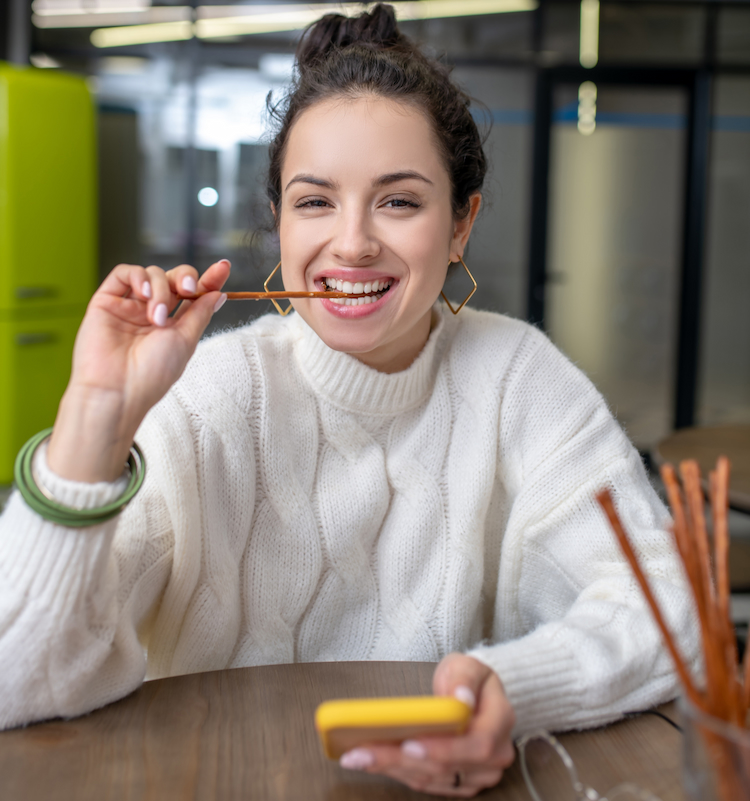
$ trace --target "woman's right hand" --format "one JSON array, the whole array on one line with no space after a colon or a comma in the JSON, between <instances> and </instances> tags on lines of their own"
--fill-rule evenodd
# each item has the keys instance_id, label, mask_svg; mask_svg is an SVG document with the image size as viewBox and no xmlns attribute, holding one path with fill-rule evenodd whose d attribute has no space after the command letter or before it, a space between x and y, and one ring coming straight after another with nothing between
<instances>
[{"instance_id":1,"label":"woman's right hand","mask_svg":"<svg viewBox=\"0 0 750 801\"><path fill-rule=\"evenodd\" d=\"M121 475L135 432L149 409L160 400L182 373L213 313L226 298L220 291L229 276L230 262L223 260L212 265L200 278L195 268L184 264L166 272L154 266L119 265L109 274L90 301L76 339L71 378L60 405L48 451L48 464L61 477L85 482L112 481ZM182 304L173 318L168 316L182 299ZM192 301L188 299L202 292L208 293Z\"/></svg>"}]
</instances>

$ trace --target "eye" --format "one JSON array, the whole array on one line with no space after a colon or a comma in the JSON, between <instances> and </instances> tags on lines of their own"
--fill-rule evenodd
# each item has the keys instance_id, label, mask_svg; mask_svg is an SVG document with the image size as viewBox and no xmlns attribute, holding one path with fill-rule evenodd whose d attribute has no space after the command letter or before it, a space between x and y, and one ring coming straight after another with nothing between
<instances>
[{"instance_id":1,"label":"eye","mask_svg":"<svg viewBox=\"0 0 750 801\"><path fill-rule=\"evenodd\" d=\"M304 199L297 202L294 207L297 208L322 208L329 205L324 199L318 198L307 198L309 199Z\"/></svg>"},{"instance_id":2,"label":"eye","mask_svg":"<svg viewBox=\"0 0 750 801\"><path fill-rule=\"evenodd\" d=\"M420 204L412 200L404 198L391 198L384 204L388 207L395 208L419 208Z\"/></svg>"}]
</instances>

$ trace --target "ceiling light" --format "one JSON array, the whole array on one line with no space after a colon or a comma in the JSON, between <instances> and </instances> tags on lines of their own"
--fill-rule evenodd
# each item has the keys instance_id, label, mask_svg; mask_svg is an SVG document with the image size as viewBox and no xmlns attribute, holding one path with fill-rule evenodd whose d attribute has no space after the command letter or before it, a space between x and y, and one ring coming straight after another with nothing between
<instances>
[{"instance_id":1,"label":"ceiling light","mask_svg":"<svg viewBox=\"0 0 750 801\"><path fill-rule=\"evenodd\" d=\"M577 126L580 133L584 135L590 135L595 131L596 127L597 89L596 84L590 81L586 81L580 85L578 95L579 100L578 107L578 119Z\"/></svg>"},{"instance_id":2,"label":"ceiling light","mask_svg":"<svg viewBox=\"0 0 750 801\"><path fill-rule=\"evenodd\" d=\"M47 13L43 15L33 14L32 19L33 24L38 28L48 29L52 28L97 27L104 25L111 26L164 23L182 21L190 21L192 17L191 8L187 6L170 6L165 7L122 9L118 11L99 9L90 10L85 13L70 13L56 14Z\"/></svg>"},{"instance_id":3,"label":"ceiling light","mask_svg":"<svg viewBox=\"0 0 750 801\"><path fill-rule=\"evenodd\" d=\"M373 4L349 3L264 5L202 6L196 9L197 19L191 30L194 35L203 38L220 38L256 34L299 30L314 22L326 13L341 13L355 16ZM397 18L402 21L531 11L538 7L538 0L410 0L393 4ZM120 28L96 29L90 39L97 47L109 47L124 44L130 45L189 38L184 27L174 25L132 25L130 33L115 34ZM161 29L167 38L155 38ZM152 8L140 13L152 13L158 9ZM107 0L111 2L128 2L131 0Z\"/></svg>"},{"instance_id":4,"label":"ceiling light","mask_svg":"<svg viewBox=\"0 0 750 801\"><path fill-rule=\"evenodd\" d=\"M598 63L599 35L599 0L581 0L580 15L580 46L579 61L584 68L593 68Z\"/></svg>"},{"instance_id":5,"label":"ceiling light","mask_svg":"<svg viewBox=\"0 0 750 801\"><path fill-rule=\"evenodd\" d=\"M322 5L298 4L279 6L202 6L197 9L196 35L201 38L210 38L297 30L305 27L327 13L360 14L364 9L361 3L339 3ZM528 11L534 10L538 5L538 0L412 0L407 2L394 2L393 6L398 20L403 21Z\"/></svg>"},{"instance_id":6,"label":"ceiling light","mask_svg":"<svg viewBox=\"0 0 750 801\"><path fill-rule=\"evenodd\" d=\"M162 23L105 28L94 30L91 35L91 43L100 48L135 45L157 42L187 40L193 37L192 23L188 21Z\"/></svg>"},{"instance_id":7,"label":"ceiling light","mask_svg":"<svg viewBox=\"0 0 750 801\"><path fill-rule=\"evenodd\" d=\"M60 68L61 64L57 61L46 54L42 53L31 54L29 59L32 65L37 68L44 69L53 69Z\"/></svg>"},{"instance_id":8,"label":"ceiling light","mask_svg":"<svg viewBox=\"0 0 750 801\"><path fill-rule=\"evenodd\" d=\"M99 72L104 74L117 75L135 75L143 73L147 68L149 64L148 59L139 57L125 56L109 56L99 59Z\"/></svg>"},{"instance_id":9,"label":"ceiling light","mask_svg":"<svg viewBox=\"0 0 750 801\"><path fill-rule=\"evenodd\" d=\"M211 187L204 187L199 190L197 197L200 203L205 207L212 207L216 205L219 199L219 194L215 188Z\"/></svg>"},{"instance_id":10,"label":"ceiling light","mask_svg":"<svg viewBox=\"0 0 750 801\"><path fill-rule=\"evenodd\" d=\"M150 0L34 0L32 7L32 12L40 16L53 15L103 13L143 10L151 6Z\"/></svg>"}]
</instances>

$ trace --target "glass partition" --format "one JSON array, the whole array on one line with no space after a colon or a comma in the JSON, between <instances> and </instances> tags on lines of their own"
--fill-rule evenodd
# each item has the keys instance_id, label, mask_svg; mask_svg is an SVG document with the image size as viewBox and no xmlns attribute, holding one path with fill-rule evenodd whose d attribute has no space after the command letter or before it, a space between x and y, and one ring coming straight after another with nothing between
<instances>
[{"instance_id":1,"label":"glass partition","mask_svg":"<svg viewBox=\"0 0 750 801\"><path fill-rule=\"evenodd\" d=\"M711 158L709 170L709 208L705 268L698 420L703 425L750 422L750 250L750 76L721 76L716 82L713 103Z\"/></svg>"},{"instance_id":2,"label":"glass partition","mask_svg":"<svg viewBox=\"0 0 750 801\"><path fill-rule=\"evenodd\" d=\"M682 213L686 98L682 89L596 86L588 82L579 86L559 86L555 92L550 175L550 233L548 255L547 321L552 338L601 390L632 440L645 450L671 431Z\"/></svg>"},{"instance_id":3,"label":"glass partition","mask_svg":"<svg viewBox=\"0 0 750 801\"><path fill-rule=\"evenodd\" d=\"M490 133L485 147L489 162L489 171L483 194L483 208L475 226L465 260L477 280L478 289L471 302L474 307L507 313L517 317L525 317L526 291L526 276L532 137L533 73L522 69L475 68L456 69L454 75L470 95L484 103L488 110L477 109L475 114L480 127L491 123ZM459 272L449 281L446 292L450 297L463 298L466 294L466 284Z\"/></svg>"}]
</instances>

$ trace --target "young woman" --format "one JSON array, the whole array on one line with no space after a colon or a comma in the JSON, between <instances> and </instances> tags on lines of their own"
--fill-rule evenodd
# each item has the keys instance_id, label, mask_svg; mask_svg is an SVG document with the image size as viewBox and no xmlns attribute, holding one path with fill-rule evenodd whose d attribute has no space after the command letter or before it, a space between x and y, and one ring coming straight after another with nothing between
<instances>
[{"instance_id":1,"label":"young woman","mask_svg":"<svg viewBox=\"0 0 750 801\"><path fill-rule=\"evenodd\" d=\"M270 152L268 191L281 242L281 270L287 290L342 287L362 301L299 300L290 317L269 316L195 346L211 316L221 306L229 262L214 263L200 278L194 267L116 266L92 299L76 343L72 375L51 436L33 454L33 481L74 517L120 498L128 479L122 468L135 437L144 451L149 473L143 487L119 515L76 530L14 493L0 525L0 725L8 727L58 715L77 715L126 695L148 677L279 662L370 659L436 661L435 693L456 695L475 706L467 735L357 750L341 758L346 768L381 772L429 793L468 797L497 782L513 758L512 735L536 725L558 729L600 724L674 696L676 679L641 595L594 500L595 490L609 486L686 651L695 656L696 643L688 594L664 529L667 519L635 452L589 381L534 328L506 317L465 308L455 317L439 299L449 262L460 264L479 208L486 161L466 96L398 30L389 6L356 19L327 16L308 31L299 48L298 72Z\"/></svg>"}]
</instances>

